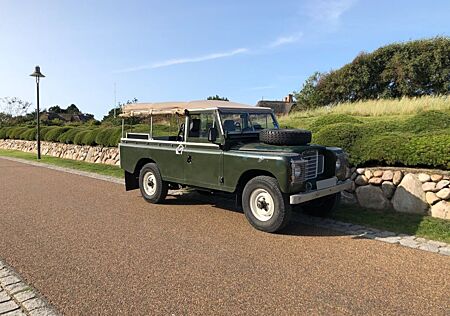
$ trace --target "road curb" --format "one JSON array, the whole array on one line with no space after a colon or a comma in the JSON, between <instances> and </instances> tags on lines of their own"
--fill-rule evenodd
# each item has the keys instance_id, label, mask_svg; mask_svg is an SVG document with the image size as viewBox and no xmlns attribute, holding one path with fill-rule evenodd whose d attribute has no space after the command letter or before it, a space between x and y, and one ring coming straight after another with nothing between
<instances>
[{"instance_id":1,"label":"road curb","mask_svg":"<svg viewBox=\"0 0 450 316\"><path fill-rule=\"evenodd\" d=\"M406 247L435 253L446 256L450 256L450 244L445 243L414 236L403 234L398 234L393 232L380 230L359 225L338 221L331 219L327 219L309 216L304 214L296 214L294 220L301 223L329 229L340 232L346 235L354 236L354 238L359 238L370 239L391 244L395 244Z\"/></svg>"},{"instance_id":2,"label":"road curb","mask_svg":"<svg viewBox=\"0 0 450 316\"><path fill-rule=\"evenodd\" d=\"M25 283L17 273L8 265L4 261L0 259L0 315L5 316L18 316L22 315L37 316L55 316L59 314L37 291Z\"/></svg>"},{"instance_id":3,"label":"road curb","mask_svg":"<svg viewBox=\"0 0 450 316\"><path fill-rule=\"evenodd\" d=\"M342 222L330 219L309 216L305 214L296 213L294 220L304 224L330 229L358 238L370 239L406 247L435 253L446 256L450 256L450 244L426 239L420 237L380 230L350 223ZM94 173L55 166L39 162L35 162L24 159L0 156L0 158L55 170L88 177L96 179L124 185L124 180L109 176L100 175Z\"/></svg>"}]
</instances>

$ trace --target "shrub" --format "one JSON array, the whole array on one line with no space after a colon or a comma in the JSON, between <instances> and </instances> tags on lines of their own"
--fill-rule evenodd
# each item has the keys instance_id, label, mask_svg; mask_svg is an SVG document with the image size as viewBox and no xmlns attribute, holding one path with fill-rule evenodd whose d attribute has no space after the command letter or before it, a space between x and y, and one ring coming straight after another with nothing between
<instances>
[{"instance_id":1,"label":"shrub","mask_svg":"<svg viewBox=\"0 0 450 316\"><path fill-rule=\"evenodd\" d=\"M7 137L6 138L6 133L8 128L6 127L2 127L4 128L0 128L0 139L6 139Z\"/></svg>"},{"instance_id":2,"label":"shrub","mask_svg":"<svg viewBox=\"0 0 450 316\"><path fill-rule=\"evenodd\" d=\"M405 147L409 140L409 137L402 133L389 133L391 134L375 135L360 138L349 151L350 161L353 164L359 165L370 164L395 165L405 165L404 158L408 153Z\"/></svg>"},{"instance_id":3,"label":"shrub","mask_svg":"<svg viewBox=\"0 0 450 316\"><path fill-rule=\"evenodd\" d=\"M94 129L85 134L83 138L82 139L82 143L83 145L87 145L92 146L97 145L97 144L95 140L97 135L100 130L101 129Z\"/></svg>"},{"instance_id":4,"label":"shrub","mask_svg":"<svg viewBox=\"0 0 450 316\"><path fill-rule=\"evenodd\" d=\"M108 146L113 147L117 147L122 135L122 131L121 128L114 128L110 135L109 139L108 140Z\"/></svg>"},{"instance_id":5,"label":"shrub","mask_svg":"<svg viewBox=\"0 0 450 316\"><path fill-rule=\"evenodd\" d=\"M311 126L311 131L315 132L328 125L340 123L348 123L355 124L362 123L361 121L352 116L344 114L327 114L329 115L325 115L321 116L315 120Z\"/></svg>"},{"instance_id":6,"label":"shrub","mask_svg":"<svg viewBox=\"0 0 450 316\"><path fill-rule=\"evenodd\" d=\"M45 138L43 138L43 140L51 142L57 142L59 137L65 132L71 128L69 127L57 127L52 129L45 134Z\"/></svg>"},{"instance_id":7,"label":"shrub","mask_svg":"<svg viewBox=\"0 0 450 316\"><path fill-rule=\"evenodd\" d=\"M362 137L362 127L359 125L355 125L348 123L338 123L326 126L321 129L315 134L313 134L313 141L318 144L328 146L338 146L349 152L355 142Z\"/></svg>"},{"instance_id":8,"label":"shrub","mask_svg":"<svg viewBox=\"0 0 450 316\"><path fill-rule=\"evenodd\" d=\"M98 145L105 146L109 146L109 139L114 129L112 128L101 128L97 135L96 136L95 141Z\"/></svg>"},{"instance_id":9,"label":"shrub","mask_svg":"<svg viewBox=\"0 0 450 316\"><path fill-rule=\"evenodd\" d=\"M32 141L32 140L36 140L37 129L35 128L28 128L27 130L20 135L20 139Z\"/></svg>"},{"instance_id":10,"label":"shrub","mask_svg":"<svg viewBox=\"0 0 450 316\"><path fill-rule=\"evenodd\" d=\"M417 133L421 133L427 131L441 130L443 129L450 128L450 114L445 112L437 111L428 111L426 112L421 112L406 120L406 121L403 125L403 130Z\"/></svg>"},{"instance_id":11,"label":"shrub","mask_svg":"<svg viewBox=\"0 0 450 316\"><path fill-rule=\"evenodd\" d=\"M28 130L28 128L26 127L15 127L11 129L9 133L9 138L14 139L20 139L20 134Z\"/></svg>"},{"instance_id":12,"label":"shrub","mask_svg":"<svg viewBox=\"0 0 450 316\"><path fill-rule=\"evenodd\" d=\"M71 144L75 143L74 142L74 139L77 133L78 133L83 130L79 128L71 128L65 132L58 137L58 141L62 143Z\"/></svg>"},{"instance_id":13,"label":"shrub","mask_svg":"<svg viewBox=\"0 0 450 316\"><path fill-rule=\"evenodd\" d=\"M44 126L43 128L42 126L40 133L41 139L45 140L46 136L47 133L52 130L59 127L55 126Z\"/></svg>"},{"instance_id":14,"label":"shrub","mask_svg":"<svg viewBox=\"0 0 450 316\"><path fill-rule=\"evenodd\" d=\"M77 133L73 139L73 143L77 145L84 145L83 142L83 138L84 138L86 134L91 132L91 130L82 130L78 132Z\"/></svg>"}]
</instances>

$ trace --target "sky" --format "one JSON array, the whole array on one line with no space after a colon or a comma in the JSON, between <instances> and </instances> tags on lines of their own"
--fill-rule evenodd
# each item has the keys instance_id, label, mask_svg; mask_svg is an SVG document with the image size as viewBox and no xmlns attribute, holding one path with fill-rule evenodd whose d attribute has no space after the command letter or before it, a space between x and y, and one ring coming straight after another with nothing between
<instances>
[{"instance_id":1,"label":"sky","mask_svg":"<svg viewBox=\"0 0 450 316\"><path fill-rule=\"evenodd\" d=\"M200 100L215 94L227 97L232 101L253 104L260 100L282 100L287 94L300 89L305 79L315 72L336 69L349 62L362 51L370 52L388 43L450 35L450 1L380 0L305 0L289 1L247 0L209 1L197 0L149 1L23 0L0 0L0 97L18 97L35 105L35 79L29 76L39 64L44 75L40 87L42 108L57 105L64 107L74 103L84 112L93 113L100 120L115 104L136 98L141 102Z\"/></svg>"}]
</instances>

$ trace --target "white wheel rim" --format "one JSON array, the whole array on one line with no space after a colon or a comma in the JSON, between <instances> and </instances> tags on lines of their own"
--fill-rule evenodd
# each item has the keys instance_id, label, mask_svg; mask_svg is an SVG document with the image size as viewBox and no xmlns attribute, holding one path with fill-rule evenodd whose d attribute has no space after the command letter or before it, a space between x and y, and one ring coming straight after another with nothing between
<instances>
[{"instance_id":1,"label":"white wheel rim","mask_svg":"<svg viewBox=\"0 0 450 316\"><path fill-rule=\"evenodd\" d=\"M274 213L274 201L272 197L269 192L264 189L259 188L253 191L250 196L250 208L252 213L258 220L263 222L267 221L271 219Z\"/></svg>"},{"instance_id":2,"label":"white wheel rim","mask_svg":"<svg viewBox=\"0 0 450 316\"><path fill-rule=\"evenodd\" d=\"M146 172L143 178L143 185L145 193L150 196L154 195L157 189L157 184L155 175L150 171L149 171L147 172Z\"/></svg>"}]
</instances>

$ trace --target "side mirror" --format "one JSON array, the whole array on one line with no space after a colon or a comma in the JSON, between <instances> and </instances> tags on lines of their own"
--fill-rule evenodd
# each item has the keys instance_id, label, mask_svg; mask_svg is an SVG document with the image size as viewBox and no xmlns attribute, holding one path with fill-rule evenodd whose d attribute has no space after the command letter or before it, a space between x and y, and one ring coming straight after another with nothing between
<instances>
[{"instance_id":1,"label":"side mirror","mask_svg":"<svg viewBox=\"0 0 450 316\"><path fill-rule=\"evenodd\" d=\"M217 138L218 134L217 129L213 127L211 127L210 129L209 127L208 134L208 141L211 142L215 142Z\"/></svg>"}]
</instances>

